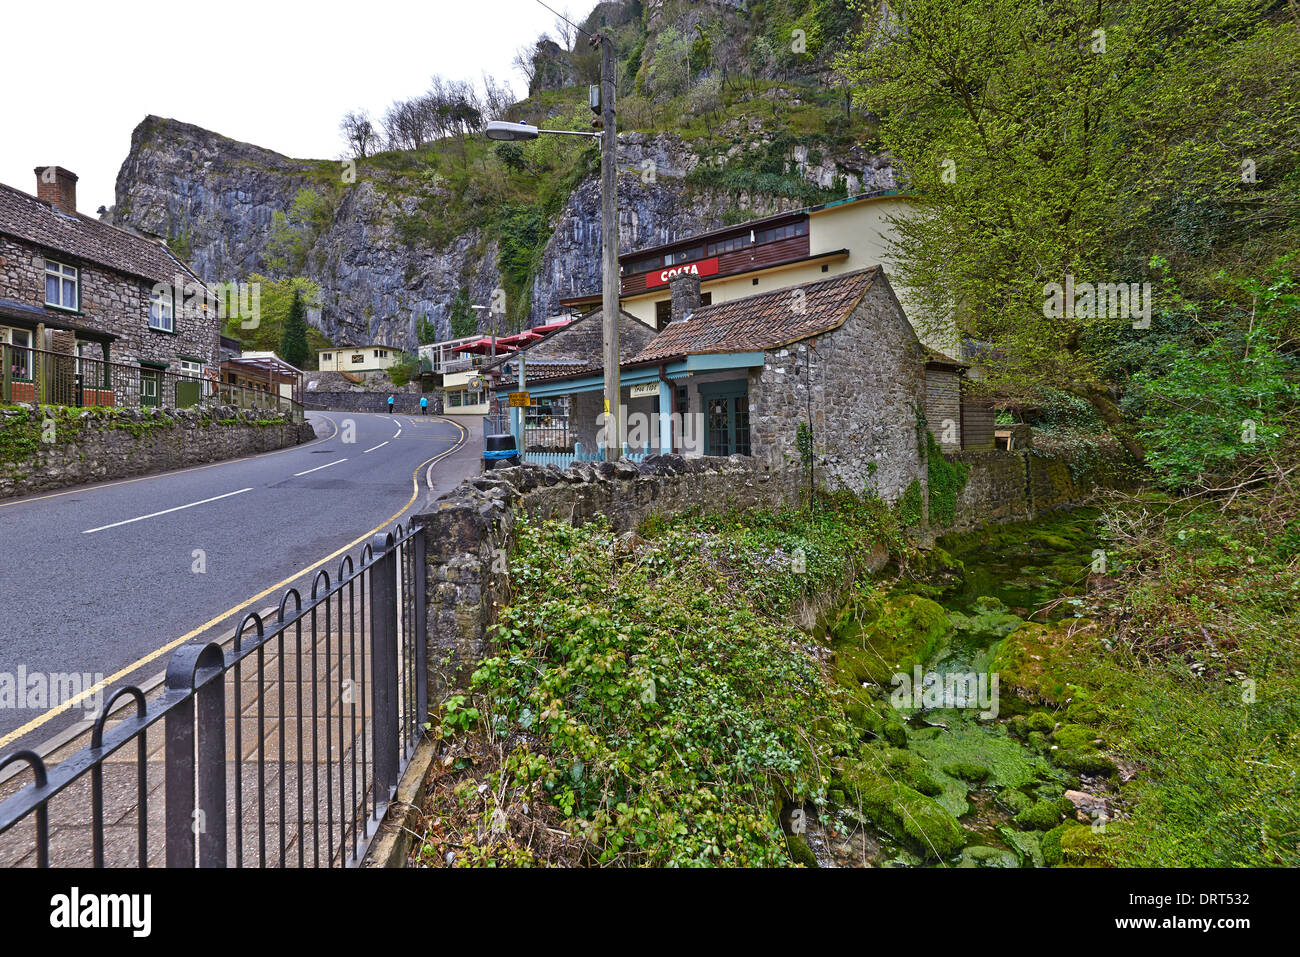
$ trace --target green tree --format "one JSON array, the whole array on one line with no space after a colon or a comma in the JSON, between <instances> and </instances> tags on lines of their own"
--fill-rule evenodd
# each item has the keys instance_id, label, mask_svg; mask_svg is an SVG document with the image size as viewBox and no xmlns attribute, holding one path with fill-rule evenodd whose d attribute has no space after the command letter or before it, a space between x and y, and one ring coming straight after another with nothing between
<instances>
[{"instance_id":1,"label":"green tree","mask_svg":"<svg viewBox=\"0 0 1300 957\"><path fill-rule=\"evenodd\" d=\"M287 317L284 322L280 342L280 356L298 368L304 368L311 354L307 333L306 308L301 287L295 287Z\"/></svg>"},{"instance_id":2,"label":"green tree","mask_svg":"<svg viewBox=\"0 0 1300 957\"><path fill-rule=\"evenodd\" d=\"M895 0L888 22L878 19L866 26L857 48L842 64L854 82L858 104L882 116L880 136L905 172L914 214L898 219L896 256L902 281L934 333L948 332L952 323L997 347L987 363L990 385L1008 394L1031 394L1048 383L1083 399L1138 460L1146 452L1118 401L1123 387L1110 353L1134 320L1104 309L1049 310L1051 283L1145 283L1152 251L1171 249L1176 233L1162 218L1180 215L1204 235L1205 212L1276 227L1283 224L1261 207L1258 184L1242 181L1243 155L1256 154L1258 169L1271 169L1271 189L1294 208L1295 178L1281 159L1295 156L1297 139L1296 26L1265 19L1266 4L1201 0ZM1212 235L1200 248L1246 247L1245 231Z\"/></svg>"}]
</instances>

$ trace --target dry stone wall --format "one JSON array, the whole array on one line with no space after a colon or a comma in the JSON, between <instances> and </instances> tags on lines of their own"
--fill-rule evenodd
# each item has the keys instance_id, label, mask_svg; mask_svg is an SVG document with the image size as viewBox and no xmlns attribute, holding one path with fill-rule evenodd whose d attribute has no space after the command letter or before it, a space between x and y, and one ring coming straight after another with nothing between
<instances>
[{"instance_id":1,"label":"dry stone wall","mask_svg":"<svg viewBox=\"0 0 1300 957\"><path fill-rule=\"evenodd\" d=\"M0 409L0 498L33 494L61 488L175 469L274 450L314 439L316 434L309 423L294 423L277 412L220 407L201 409L68 409L26 405Z\"/></svg>"}]
</instances>

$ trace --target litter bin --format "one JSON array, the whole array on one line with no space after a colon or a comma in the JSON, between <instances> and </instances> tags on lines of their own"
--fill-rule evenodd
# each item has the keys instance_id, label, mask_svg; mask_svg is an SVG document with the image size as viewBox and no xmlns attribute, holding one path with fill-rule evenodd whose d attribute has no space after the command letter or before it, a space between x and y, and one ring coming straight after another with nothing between
<instances>
[{"instance_id":1,"label":"litter bin","mask_svg":"<svg viewBox=\"0 0 1300 957\"><path fill-rule=\"evenodd\" d=\"M518 466L520 462L513 434L505 433L503 434L490 434L485 437L485 449L483 455L483 470L487 471L499 468Z\"/></svg>"}]
</instances>

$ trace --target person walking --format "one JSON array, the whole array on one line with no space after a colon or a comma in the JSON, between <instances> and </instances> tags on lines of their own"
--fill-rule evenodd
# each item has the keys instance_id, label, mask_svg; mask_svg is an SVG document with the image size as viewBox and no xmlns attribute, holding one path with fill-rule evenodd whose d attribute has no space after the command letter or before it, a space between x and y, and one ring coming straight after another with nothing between
<instances>
[{"instance_id":1,"label":"person walking","mask_svg":"<svg viewBox=\"0 0 1300 957\"><path fill-rule=\"evenodd\" d=\"M395 402L394 396L389 395L387 399L388 410L391 415L394 410L394 406Z\"/></svg>"},{"instance_id":2,"label":"person walking","mask_svg":"<svg viewBox=\"0 0 1300 957\"><path fill-rule=\"evenodd\" d=\"M420 401L421 415L427 415L427 411L428 401L427 396L422 395Z\"/></svg>"}]
</instances>

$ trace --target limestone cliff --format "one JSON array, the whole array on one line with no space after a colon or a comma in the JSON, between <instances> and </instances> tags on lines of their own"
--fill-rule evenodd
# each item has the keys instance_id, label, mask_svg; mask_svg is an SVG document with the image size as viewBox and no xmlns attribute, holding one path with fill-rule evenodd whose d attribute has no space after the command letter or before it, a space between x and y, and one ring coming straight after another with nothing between
<instances>
[{"instance_id":1,"label":"limestone cliff","mask_svg":"<svg viewBox=\"0 0 1300 957\"><path fill-rule=\"evenodd\" d=\"M489 208L476 224L462 229L443 220L439 208L451 199L446 182L411 159L361 162L354 179L341 161L294 159L178 121L150 115L133 132L130 152L118 175L112 222L166 239L206 279L225 282L257 273L270 276L305 275L320 283L323 301L310 319L334 343L381 343L413 351L420 319L434 323L442 337L450 334L452 301L463 292L468 303L487 305L504 282ZM807 204L806 199L721 187L699 174L701 165L722 168L731 153L769 148L777 135L758 126L737 131L731 151L700 148L675 133L625 133L618 136L620 252L656 244L737 221ZM560 311L560 298L599 290L600 262L599 183L587 173L543 228L548 233L532 266L531 295L513 319L537 322ZM794 143L785 158L791 175L817 189L847 193L894 186L893 173L886 158L858 149L831 158ZM320 199L292 238L302 246L287 253L298 261L285 263L284 225L303 219L294 202L303 192Z\"/></svg>"}]
</instances>

